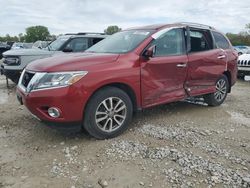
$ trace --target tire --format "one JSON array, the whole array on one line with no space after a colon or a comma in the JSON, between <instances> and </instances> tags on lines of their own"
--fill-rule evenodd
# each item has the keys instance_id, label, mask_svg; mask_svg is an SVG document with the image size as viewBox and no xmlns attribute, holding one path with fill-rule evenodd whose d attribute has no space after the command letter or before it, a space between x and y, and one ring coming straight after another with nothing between
<instances>
[{"instance_id":1,"label":"tire","mask_svg":"<svg viewBox=\"0 0 250 188\"><path fill-rule=\"evenodd\" d=\"M224 75L223 75L217 80L216 85L216 90L218 90L214 93L208 94L204 96L204 101L210 106L218 106L222 104L226 98L229 90L229 83L227 77Z\"/></svg>"},{"instance_id":2,"label":"tire","mask_svg":"<svg viewBox=\"0 0 250 188\"><path fill-rule=\"evenodd\" d=\"M11 78L9 79L17 85L19 81L19 77L14 77L16 78Z\"/></svg>"},{"instance_id":3,"label":"tire","mask_svg":"<svg viewBox=\"0 0 250 188\"><path fill-rule=\"evenodd\" d=\"M5 74L8 79L9 79L16 84L18 84L19 79L20 77L20 73L8 73L6 74Z\"/></svg>"},{"instance_id":4,"label":"tire","mask_svg":"<svg viewBox=\"0 0 250 188\"><path fill-rule=\"evenodd\" d=\"M240 79L244 80L245 75L242 73L243 74L239 74L238 73L237 78Z\"/></svg>"},{"instance_id":5,"label":"tire","mask_svg":"<svg viewBox=\"0 0 250 188\"><path fill-rule=\"evenodd\" d=\"M115 137L121 134L127 129L130 122L132 118L133 110L133 106L130 97L122 90L118 88L112 87L107 87L100 90L92 96L85 109L83 124L84 129L92 136L98 139L106 139ZM111 106L111 100L112 104L113 108Z\"/></svg>"}]
</instances>

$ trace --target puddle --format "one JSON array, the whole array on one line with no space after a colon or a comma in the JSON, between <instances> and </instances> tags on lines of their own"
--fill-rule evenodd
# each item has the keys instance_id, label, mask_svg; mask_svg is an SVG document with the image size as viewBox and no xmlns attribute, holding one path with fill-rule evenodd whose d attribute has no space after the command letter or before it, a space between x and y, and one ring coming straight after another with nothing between
<instances>
[{"instance_id":1,"label":"puddle","mask_svg":"<svg viewBox=\"0 0 250 188\"><path fill-rule=\"evenodd\" d=\"M4 104L8 102L8 97L9 97L8 93L2 92L0 92L0 104ZM0 89L0 91L1 91L1 90Z\"/></svg>"},{"instance_id":2,"label":"puddle","mask_svg":"<svg viewBox=\"0 0 250 188\"><path fill-rule=\"evenodd\" d=\"M231 117L234 121L245 125L249 125L250 127L250 118L245 117L243 114L236 112L228 112L231 116Z\"/></svg>"}]
</instances>

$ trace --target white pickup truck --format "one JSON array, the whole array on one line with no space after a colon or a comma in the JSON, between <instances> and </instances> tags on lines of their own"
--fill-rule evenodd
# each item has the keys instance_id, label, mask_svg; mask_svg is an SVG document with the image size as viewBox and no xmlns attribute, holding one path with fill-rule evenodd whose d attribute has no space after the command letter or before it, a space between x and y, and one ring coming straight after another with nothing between
<instances>
[{"instance_id":1,"label":"white pickup truck","mask_svg":"<svg viewBox=\"0 0 250 188\"><path fill-rule=\"evenodd\" d=\"M238 77L242 77L241 78L245 76L246 75L250 75L250 53L246 53L248 54L243 54L238 57Z\"/></svg>"},{"instance_id":2,"label":"white pickup truck","mask_svg":"<svg viewBox=\"0 0 250 188\"><path fill-rule=\"evenodd\" d=\"M18 83L19 78L23 69L31 62L35 60L44 58L49 57L55 54L59 54L63 52L82 52L108 36L101 33L78 33L76 34L68 34L58 37L56 40L49 44L47 48L43 49L29 49L11 50L4 52L2 62L0 68L0 72L13 81L13 82Z\"/></svg>"}]
</instances>

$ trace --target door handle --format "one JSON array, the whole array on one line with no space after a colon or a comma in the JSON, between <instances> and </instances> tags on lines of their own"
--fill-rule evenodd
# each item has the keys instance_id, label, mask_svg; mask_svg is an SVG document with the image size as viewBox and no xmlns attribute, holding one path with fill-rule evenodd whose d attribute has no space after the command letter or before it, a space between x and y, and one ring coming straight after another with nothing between
<instances>
[{"instance_id":1,"label":"door handle","mask_svg":"<svg viewBox=\"0 0 250 188\"><path fill-rule=\"evenodd\" d=\"M187 65L186 63L182 63L175 65L180 68L184 68L188 66Z\"/></svg>"},{"instance_id":2,"label":"door handle","mask_svg":"<svg viewBox=\"0 0 250 188\"><path fill-rule=\"evenodd\" d=\"M221 55L216 58L221 59L222 59L226 58L226 55Z\"/></svg>"}]
</instances>

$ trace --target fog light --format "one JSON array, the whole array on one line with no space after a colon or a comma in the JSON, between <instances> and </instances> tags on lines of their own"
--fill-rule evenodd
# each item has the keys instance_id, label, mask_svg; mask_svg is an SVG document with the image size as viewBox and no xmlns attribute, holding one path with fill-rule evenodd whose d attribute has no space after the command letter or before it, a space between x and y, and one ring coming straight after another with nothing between
<instances>
[{"instance_id":1,"label":"fog light","mask_svg":"<svg viewBox=\"0 0 250 188\"><path fill-rule=\"evenodd\" d=\"M51 117L56 118L58 118L60 116L60 112L59 109L55 108L56 107L52 107L48 109L48 113Z\"/></svg>"}]
</instances>

